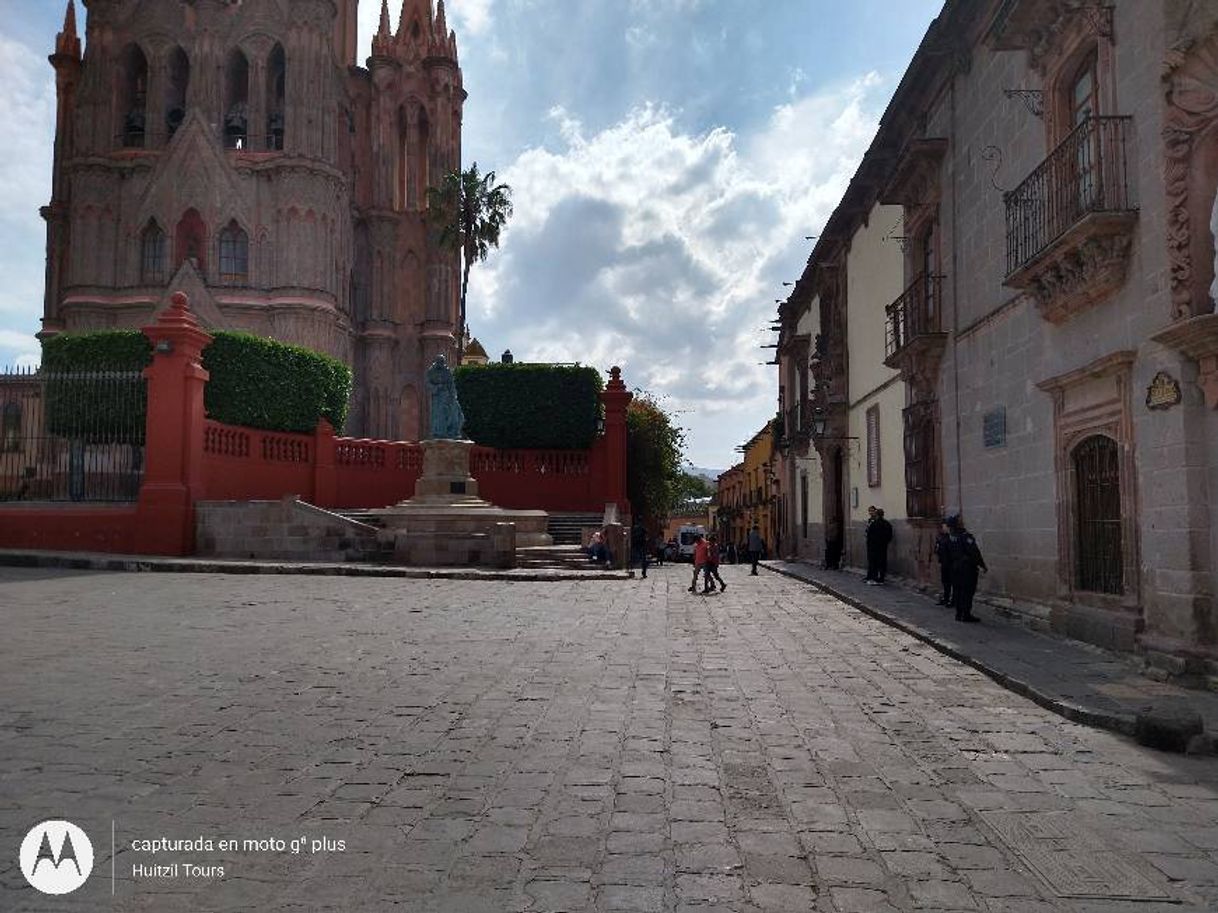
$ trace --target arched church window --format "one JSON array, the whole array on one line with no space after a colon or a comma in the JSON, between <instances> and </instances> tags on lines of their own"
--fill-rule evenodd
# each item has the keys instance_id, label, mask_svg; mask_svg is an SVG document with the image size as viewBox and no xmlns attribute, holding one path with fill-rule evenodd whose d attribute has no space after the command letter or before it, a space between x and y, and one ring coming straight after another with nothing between
<instances>
[{"instance_id":1,"label":"arched church window","mask_svg":"<svg viewBox=\"0 0 1218 913\"><path fill-rule=\"evenodd\" d=\"M186 210L177 226L175 237L175 269L189 259L201 275L206 275L206 241L207 235L206 226L197 210L193 209Z\"/></svg>"},{"instance_id":2,"label":"arched church window","mask_svg":"<svg viewBox=\"0 0 1218 913\"><path fill-rule=\"evenodd\" d=\"M248 147L249 63L242 50L234 48L229 55L225 70L224 146L230 149L244 149Z\"/></svg>"},{"instance_id":3,"label":"arched church window","mask_svg":"<svg viewBox=\"0 0 1218 913\"><path fill-rule=\"evenodd\" d=\"M171 138L185 119L187 94L190 78L190 63L185 51L179 46L171 52L168 62L168 79L166 85L165 105L166 135Z\"/></svg>"},{"instance_id":4,"label":"arched church window","mask_svg":"<svg viewBox=\"0 0 1218 913\"><path fill-rule=\"evenodd\" d=\"M148 69L147 60L142 50L136 45L132 44L127 47L123 54L120 71L122 83L120 87L120 116L122 120L122 146L130 148L143 148L146 140L146 120Z\"/></svg>"},{"instance_id":5,"label":"arched church window","mask_svg":"<svg viewBox=\"0 0 1218 913\"><path fill-rule=\"evenodd\" d=\"M22 412L20 404L15 401L9 401L4 407L0 421L0 450L7 452L14 452L21 450L21 434Z\"/></svg>"},{"instance_id":6,"label":"arched church window","mask_svg":"<svg viewBox=\"0 0 1218 913\"><path fill-rule=\"evenodd\" d=\"M248 236L234 219L221 231L219 239L220 279L225 282L237 283L246 281L248 276Z\"/></svg>"},{"instance_id":7,"label":"arched church window","mask_svg":"<svg viewBox=\"0 0 1218 913\"><path fill-rule=\"evenodd\" d=\"M166 239L164 233L154 220L145 229L141 238L141 278L143 283L147 285L162 284L165 279L165 253Z\"/></svg>"},{"instance_id":8,"label":"arched church window","mask_svg":"<svg viewBox=\"0 0 1218 913\"><path fill-rule=\"evenodd\" d=\"M1094 435L1083 441L1074 451L1073 460L1076 505L1077 587L1084 591L1120 594L1123 590L1122 529L1120 479L1118 447L1115 441L1103 435Z\"/></svg>"},{"instance_id":9,"label":"arched church window","mask_svg":"<svg viewBox=\"0 0 1218 913\"><path fill-rule=\"evenodd\" d=\"M286 58L283 46L277 43L270 55L267 72L267 98L266 102L267 120L267 149L278 151L284 149L285 123L286 71Z\"/></svg>"}]
</instances>

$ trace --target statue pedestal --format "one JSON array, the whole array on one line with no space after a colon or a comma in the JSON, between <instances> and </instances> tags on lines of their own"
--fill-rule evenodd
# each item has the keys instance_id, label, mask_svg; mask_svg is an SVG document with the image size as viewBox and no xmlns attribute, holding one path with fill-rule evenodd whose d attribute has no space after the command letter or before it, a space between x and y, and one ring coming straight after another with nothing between
<instances>
[{"instance_id":1,"label":"statue pedestal","mask_svg":"<svg viewBox=\"0 0 1218 913\"><path fill-rule=\"evenodd\" d=\"M553 538L547 533L548 513L538 510L507 510L478 498L478 484L469 471L473 442L465 440L434 439L422 442L424 455L422 476L417 480L414 497L373 513L384 525L386 538L392 540L396 562L410 566L470 566L515 567L517 547L550 546Z\"/></svg>"}]
</instances>

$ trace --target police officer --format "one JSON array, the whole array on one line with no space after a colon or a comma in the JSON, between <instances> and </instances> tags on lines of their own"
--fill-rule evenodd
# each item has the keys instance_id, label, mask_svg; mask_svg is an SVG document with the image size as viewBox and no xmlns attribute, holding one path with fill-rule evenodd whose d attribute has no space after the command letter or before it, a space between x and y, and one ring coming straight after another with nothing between
<instances>
[{"instance_id":1,"label":"police officer","mask_svg":"<svg viewBox=\"0 0 1218 913\"><path fill-rule=\"evenodd\" d=\"M934 546L934 553L940 565L942 593L938 604L947 607L952 607L952 570L950 556L950 532L945 519L941 524Z\"/></svg>"},{"instance_id":2,"label":"police officer","mask_svg":"<svg viewBox=\"0 0 1218 913\"><path fill-rule=\"evenodd\" d=\"M948 529L948 552L951 569L952 595L956 621L977 622L978 618L972 614L972 605L977 586L979 570L989 571L974 537L965 528L958 515L948 516L945 523Z\"/></svg>"}]
</instances>

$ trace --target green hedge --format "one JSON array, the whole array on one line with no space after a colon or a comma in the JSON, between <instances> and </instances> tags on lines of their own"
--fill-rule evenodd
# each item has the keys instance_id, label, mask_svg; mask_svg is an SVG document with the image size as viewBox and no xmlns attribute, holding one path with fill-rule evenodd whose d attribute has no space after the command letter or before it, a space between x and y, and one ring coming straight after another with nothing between
<instances>
[{"instance_id":1,"label":"green hedge","mask_svg":"<svg viewBox=\"0 0 1218 913\"><path fill-rule=\"evenodd\" d=\"M205 389L206 417L220 422L277 431L312 432L323 415L340 432L345 422L352 385L352 371L339 361L311 350L247 333L216 331L212 342L203 352L202 363L211 375ZM56 335L43 343L43 368L49 372L140 371L151 362L152 352L146 337L140 331L105 331L92 333ZM102 423L94 417L99 410L108 408L105 392L86 393L77 381L57 381L57 385L72 384L49 398L48 418L54 433L77 436ZM137 415L123 417L124 427L138 426L140 441L143 435L143 405Z\"/></svg>"},{"instance_id":2,"label":"green hedge","mask_svg":"<svg viewBox=\"0 0 1218 913\"><path fill-rule=\"evenodd\" d=\"M221 331L215 333L213 341L203 352L202 365L211 375L205 389L205 407L208 417L225 423L278 431L312 432L323 415L340 432L344 426L352 387L352 371L337 360L306 349L251 334Z\"/></svg>"},{"instance_id":3,"label":"green hedge","mask_svg":"<svg viewBox=\"0 0 1218 913\"><path fill-rule=\"evenodd\" d=\"M458 395L465 417L465 435L480 445L505 449L527 448L544 449L587 449L593 445L602 411L599 394L603 388L602 375L593 367L522 363L492 364L480 366L463 366L454 371Z\"/></svg>"}]
</instances>

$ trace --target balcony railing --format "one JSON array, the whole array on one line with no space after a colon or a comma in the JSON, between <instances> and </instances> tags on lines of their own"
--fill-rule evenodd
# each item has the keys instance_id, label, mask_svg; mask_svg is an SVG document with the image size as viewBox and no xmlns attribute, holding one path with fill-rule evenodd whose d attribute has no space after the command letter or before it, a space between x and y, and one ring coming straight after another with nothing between
<instances>
[{"instance_id":1,"label":"balcony railing","mask_svg":"<svg viewBox=\"0 0 1218 913\"><path fill-rule=\"evenodd\" d=\"M918 276L902 295L886 308L886 354L889 359L919 337L939 333L941 329L942 300L941 296L942 276L922 273Z\"/></svg>"},{"instance_id":2,"label":"balcony railing","mask_svg":"<svg viewBox=\"0 0 1218 913\"><path fill-rule=\"evenodd\" d=\"M1005 195L1008 277L1025 267L1086 216L1093 213L1126 213L1136 209L1129 183L1129 140L1131 117L1089 117L1079 124L1019 186Z\"/></svg>"}]
</instances>

